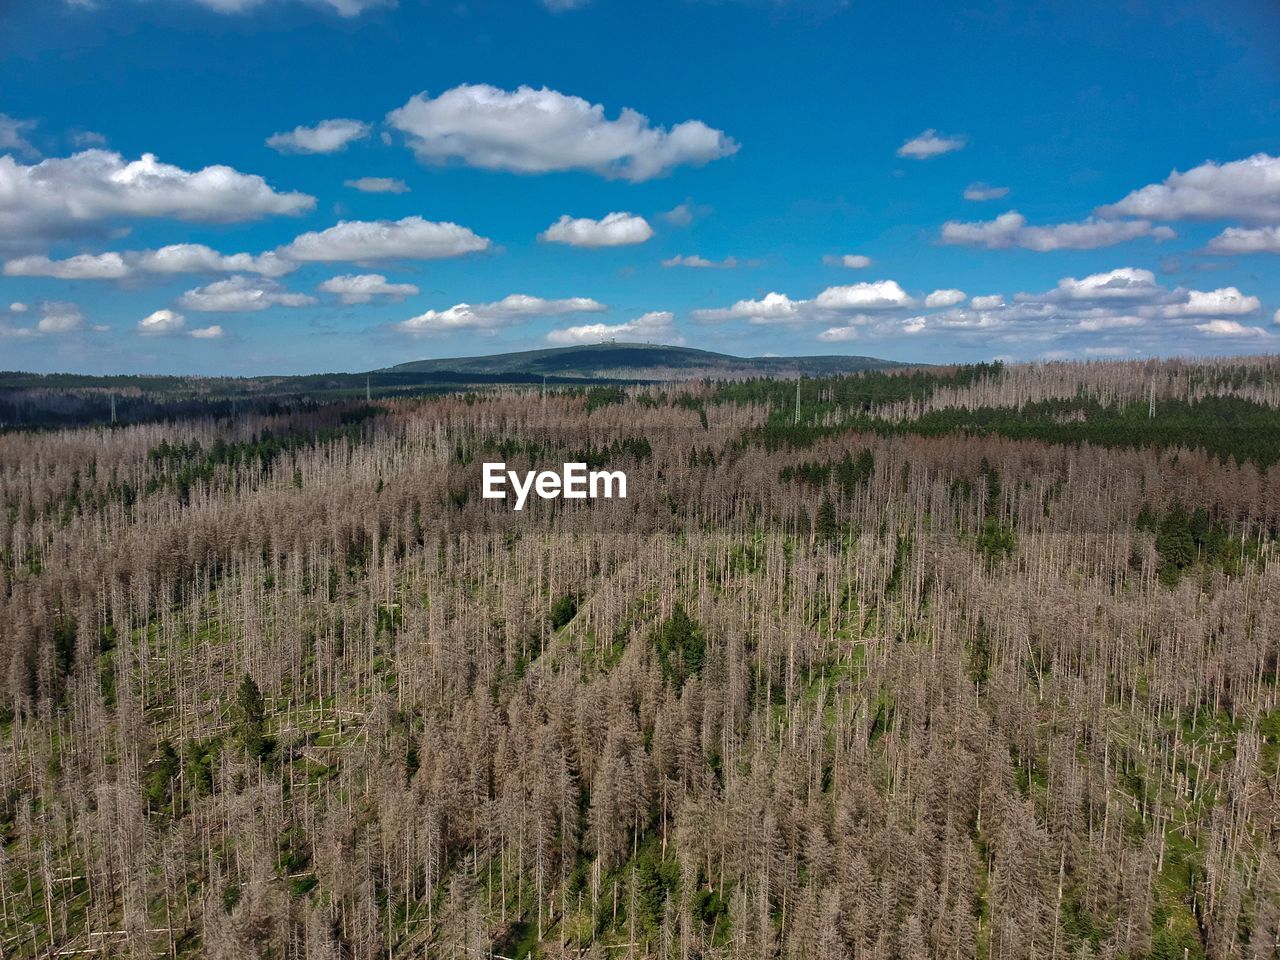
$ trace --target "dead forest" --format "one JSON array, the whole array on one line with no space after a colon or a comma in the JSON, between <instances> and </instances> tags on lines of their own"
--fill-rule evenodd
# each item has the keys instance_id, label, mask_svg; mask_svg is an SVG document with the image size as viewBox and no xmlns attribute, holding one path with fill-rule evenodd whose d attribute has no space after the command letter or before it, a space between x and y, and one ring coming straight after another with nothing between
<instances>
[{"instance_id":1,"label":"dead forest","mask_svg":"<svg viewBox=\"0 0 1280 960\"><path fill-rule=\"evenodd\" d=\"M817 379L542 389L508 385L420 398L356 399L139 424L0 432L0 956L316 960L471 957L858 960L1275 959L1280 940L1280 357L1245 360L930 368ZM628 472L627 500L533 501L520 513L480 497L480 465L492 459L522 470L578 461Z\"/></svg>"}]
</instances>

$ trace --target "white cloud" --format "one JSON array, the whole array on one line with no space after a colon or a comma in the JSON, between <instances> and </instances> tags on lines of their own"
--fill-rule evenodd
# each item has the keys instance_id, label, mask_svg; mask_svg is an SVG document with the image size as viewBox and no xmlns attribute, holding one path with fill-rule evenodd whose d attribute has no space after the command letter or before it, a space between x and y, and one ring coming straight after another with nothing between
<instances>
[{"instance_id":1,"label":"white cloud","mask_svg":"<svg viewBox=\"0 0 1280 960\"><path fill-rule=\"evenodd\" d=\"M1195 329L1207 336L1218 338L1268 338L1272 335L1262 328L1243 325L1236 321L1218 319L1195 325Z\"/></svg>"},{"instance_id":2,"label":"white cloud","mask_svg":"<svg viewBox=\"0 0 1280 960\"><path fill-rule=\"evenodd\" d=\"M918 159L926 159L962 149L967 143L965 137L940 135L932 128L926 130L917 136L906 141L897 151L897 156Z\"/></svg>"},{"instance_id":3,"label":"white cloud","mask_svg":"<svg viewBox=\"0 0 1280 960\"><path fill-rule=\"evenodd\" d=\"M1192 317L1236 316L1253 314L1261 310L1261 303L1258 297L1244 295L1236 287L1228 287L1210 291L1186 290L1187 300L1183 303L1176 303L1166 306L1166 316Z\"/></svg>"},{"instance_id":4,"label":"white cloud","mask_svg":"<svg viewBox=\"0 0 1280 960\"><path fill-rule=\"evenodd\" d=\"M169 309L158 309L136 323L136 330L139 335L146 336L158 336L169 335L181 332L185 328L186 322L185 317L181 314Z\"/></svg>"},{"instance_id":5,"label":"white cloud","mask_svg":"<svg viewBox=\"0 0 1280 960\"><path fill-rule=\"evenodd\" d=\"M362 192L373 193L384 193L401 194L410 192L410 188L401 179L382 177L362 177L357 179L345 180L345 186Z\"/></svg>"},{"instance_id":6,"label":"white cloud","mask_svg":"<svg viewBox=\"0 0 1280 960\"><path fill-rule=\"evenodd\" d=\"M802 309L810 302L793 300L784 294L771 292L759 300L739 300L728 308L704 309L692 311L690 315L694 320L701 322L717 322L736 319L745 319L753 323L786 322L794 322L802 319Z\"/></svg>"},{"instance_id":7,"label":"white cloud","mask_svg":"<svg viewBox=\"0 0 1280 960\"><path fill-rule=\"evenodd\" d=\"M23 313L27 312L29 308L27 304L20 302L14 302L9 305L10 312L17 313Z\"/></svg>"},{"instance_id":8,"label":"white cloud","mask_svg":"<svg viewBox=\"0 0 1280 960\"><path fill-rule=\"evenodd\" d=\"M351 18L358 16L367 10L383 7L394 7L397 0L303 0L310 5L326 9L340 16ZM194 0L200 5L214 12L225 14L241 14L266 4L270 0ZM74 6L91 6L94 0L68 0Z\"/></svg>"},{"instance_id":9,"label":"white cloud","mask_svg":"<svg viewBox=\"0 0 1280 960\"><path fill-rule=\"evenodd\" d=\"M306 0L313 5L327 7L340 16L347 17L356 17L368 10L384 7L393 7L397 6L397 0Z\"/></svg>"},{"instance_id":10,"label":"white cloud","mask_svg":"<svg viewBox=\"0 0 1280 960\"><path fill-rule=\"evenodd\" d=\"M611 212L599 221L588 218L572 218L564 214L553 224L537 236L539 240L566 244L574 246L595 248L637 244L647 241L653 234L652 228L643 217L624 212Z\"/></svg>"},{"instance_id":11,"label":"white cloud","mask_svg":"<svg viewBox=\"0 0 1280 960\"><path fill-rule=\"evenodd\" d=\"M127 161L117 152L89 149L66 158L50 158L28 166L7 155L0 157L0 238L0 245L16 249L35 246L49 239L104 232L106 223L123 219L164 217L197 222L237 222L278 214L300 214L313 208L315 199L302 193L276 193L261 176L244 174L225 166L211 166L192 172L158 161L154 155L144 154L139 160Z\"/></svg>"},{"instance_id":12,"label":"white cloud","mask_svg":"<svg viewBox=\"0 0 1280 960\"><path fill-rule=\"evenodd\" d=\"M1247 221L1273 223L1280 222L1280 158L1258 153L1246 159L1222 164L1210 161L1184 172L1173 171L1163 182L1146 186L1132 192L1115 204L1098 208L1098 213L1104 217L1119 214L1158 220L1206 220L1236 218Z\"/></svg>"},{"instance_id":13,"label":"white cloud","mask_svg":"<svg viewBox=\"0 0 1280 960\"><path fill-rule=\"evenodd\" d=\"M544 7L553 12L563 12L582 8L588 5L591 0L541 0Z\"/></svg>"},{"instance_id":14,"label":"white cloud","mask_svg":"<svg viewBox=\"0 0 1280 960\"><path fill-rule=\"evenodd\" d=\"M36 328L39 333L57 335L72 333L83 330L86 326L85 318L77 304L65 302L45 301L40 304L41 317Z\"/></svg>"},{"instance_id":15,"label":"white cloud","mask_svg":"<svg viewBox=\"0 0 1280 960\"><path fill-rule=\"evenodd\" d=\"M1151 270L1127 266L1078 278L1064 277L1048 291L1018 293L1009 298L997 293L966 298L963 291L947 288L914 298L893 281L829 288L811 299L794 299L778 291L758 300L742 300L727 308L693 311L689 318L701 322L738 320L753 324L782 324L796 328L816 320L816 339L827 343L875 341L933 334L984 345L1007 344L1024 354L1032 343L1034 356L1045 357L1050 347L1066 347L1071 355L1080 355L1087 349L1099 351L1096 356L1168 352L1181 346L1191 350L1204 336L1269 343L1241 319L1260 313L1261 300L1232 287L1204 290L1162 287Z\"/></svg>"},{"instance_id":16,"label":"white cloud","mask_svg":"<svg viewBox=\"0 0 1280 960\"><path fill-rule=\"evenodd\" d=\"M363 262L387 259L433 259L459 256L488 249L490 240L478 236L469 229L450 222L431 222L417 216L411 216L397 221L342 221L326 230L302 234L291 243L277 251L280 256L297 261L336 262L340 261Z\"/></svg>"},{"instance_id":17,"label":"white cloud","mask_svg":"<svg viewBox=\"0 0 1280 960\"><path fill-rule=\"evenodd\" d=\"M1000 199L1008 195L1011 190L1007 187L994 186L979 182L975 182L966 187L963 193L964 200L979 202Z\"/></svg>"},{"instance_id":18,"label":"white cloud","mask_svg":"<svg viewBox=\"0 0 1280 960\"><path fill-rule=\"evenodd\" d=\"M353 119L329 119L311 127L299 126L288 132L275 133L265 141L266 145L281 153L316 154L329 154L345 149L351 142L368 137L371 129L369 124Z\"/></svg>"},{"instance_id":19,"label":"white cloud","mask_svg":"<svg viewBox=\"0 0 1280 960\"><path fill-rule=\"evenodd\" d=\"M463 84L432 98L424 93L413 96L405 105L388 114L387 123L404 133L419 160L438 164L455 159L473 167L526 173L584 170L607 177L643 181L665 174L678 165L702 165L735 152L739 146L724 133L694 119L668 129L652 126L646 116L624 108L616 119L606 119L604 106L546 88L536 89L525 86L511 92L487 85Z\"/></svg>"},{"instance_id":20,"label":"white cloud","mask_svg":"<svg viewBox=\"0 0 1280 960\"><path fill-rule=\"evenodd\" d=\"M138 268L147 272L163 274L232 272L253 273L269 277L280 277L296 269L296 265L283 259L274 253L269 252L256 256L246 253L224 255L203 244L184 243L166 246L153 251L144 251L135 255Z\"/></svg>"},{"instance_id":21,"label":"white cloud","mask_svg":"<svg viewBox=\"0 0 1280 960\"><path fill-rule=\"evenodd\" d=\"M1046 226L1027 226L1025 217L1016 211L1010 211L990 221L969 222L947 221L942 228L941 241L946 244L984 247L988 249L1003 249L1016 246L1040 252L1062 249L1094 249L1148 236L1160 241L1175 237L1174 231L1165 226L1153 226L1149 220L1101 220L1090 218L1078 223L1068 223Z\"/></svg>"},{"instance_id":22,"label":"white cloud","mask_svg":"<svg viewBox=\"0 0 1280 960\"><path fill-rule=\"evenodd\" d=\"M612 325L600 323L575 326L553 330L547 334L547 341L558 344L569 344L592 343L612 339L659 341L669 344L678 344L684 341L675 332L673 324L674 318L672 313L664 311L652 311L625 323Z\"/></svg>"},{"instance_id":23,"label":"white cloud","mask_svg":"<svg viewBox=\"0 0 1280 960\"><path fill-rule=\"evenodd\" d=\"M47 277L68 280L103 279L119 279L127 275L131 270L119 253L105 253L100 255L83 254L59 261L54 261L45 256L29 256L7 261L4 265L3 272L5 276Z\"/></svg>"},{"instance_id":24,"label":"white cloud","mask_svg":"<svg viewBox=\"0 0 1280 960\"><path fill-rule=\"evenodd\" d=\"M15 151L27 154L33 154L37 152L32 144L25 138L24 134L36 125L33 121L18 120L0 112L0 151Z\"/></svg>"},{"instance_id":25,"label":"white cloud","mask_svg":"<svg viewBox=\"0 0 1280 960\"><path fill-rule=\"evenodd\" d=\"M933 308L950 307L962 302L967 298L964 291L956 289L939 289L928 294L924 302L925 308Z\"/></svg>"},{"instance_id":26,"label":"white cloud","mask_svg":"<svg viewBox=\"0 0 1280 960\"><path fill-rule=\"evenodd\" d=\"M839 311L881 310L913 305L913 301L896 281L888 280L850 285L829 287L821 292L814 301L817 307L828 310Z\"/></svg>"},{"instance_id":27,"label":"white cloud","mask_svg":"<svg viewBox=\"0 0 1280 960\"><path fill-rule=\"evenodd\" d=\"M1123 267L1103 273L1094 274L1078 280L1072 277L1064 278L1059 281L1056 290L1046 297L1057 302L1067 301L1124 300L1150 300L1162 290L1156 282L1154 273L1146 269Z\"/></svg>"},{"instance_id":28,"label":"white cloud","mask_svg":"<svg viewBox=\"0 0 1280 960\"><path fill-rule=\"evenodd\" d=\"M1280 253L1280 226L1254 228L1228 227L1210 241L1207 247L1207 253L1219 254Z\"/></svg>"},{"instance_id":29,"label":"white cloud","mask_svg":"<svg viewBox=\"0 0 1280 960\"><path fill-rule=\"evenodd\" d=\"M272 280L256 280L243 276L234 276L224 280L216 281L205 286L186 291L179 300L180 305L187 309L202 312L250 312L264 310L273 306L298 307L314 304L316 299L307 295L287 292Z\"/></svg>"},{"instance_id":30,"label":"white cloud","mask_svg":"<svg viewBox=\"0 0 1280 960\"><path fill-rule=\"evenodd\" d=\"M1280 309L1277 309L1273 317L1273 323L1280 325Z\"/></svg>"},{"instance_id":31,"label":"white cloud","mask_svg":"<svg viewBox=\"0 0 1280 960\"><path fill-rule=\"evenodd\" d=\"M460 303L441 311L431 310L394 325L396 329L410 333L445 333L462 329L489 330L517 324L524 320L536 317L551 317L582 313L602 312L608 309L605 305L589 298L546 299L522 294L512 294L497 302L476 304Z\"/></svg>"},{"instance_id":32,"label":"white cloud","mask_svg":"<svg viewBox=\"0 0 1280 960\"><path fill-rule=\"evenodd\" d=\"M867 311L877 312L911 307L916 303L895 280L880 281L830 287L823 290L813 299L793 299L784 294L773 292L758 300L740 300L727 308L703 309L692 311L689 317L698 322L718 322L742 319L754 325L775 324L796 324ZM854 323L868 322L869 318L859 317Z\"/></svg>"},{"instance_id":33,"label":"white cloud","mask_svg":"<svg viewBox=\"0 0 1280 960\"><path fill-rule=\"evenodd\" d=\"M846 254L842 255L824 255L823 263L830 266L841 266L850 269L864 269L870 266L873 262L870 257L858 254Z\"/></svg>"},{"instance_id":34,"label":"white cloud","mask_svg":"<svg viewBox=\"0 0 1280 960\"><path fill-rule=\"evenodd\" d=\"M1082 278L1066 277L1046 293L1017 293L1009 303L997 296L973 298L969 304L899 321L891 318L864 331L877 336L930 332L981 337L983 342L1036 343L1059 341L1076 344L1075 349L1112 352L1167 352L1178 336L1201 335L1223 338L1257 338L1256 329L1231 318L1255 314L1262 308L1259 300L1231 286L1209 291L1161 287L1150 270L1122 267Z\"/></svg>"},{"instance_id":35,"label":"white cloud","mask_svg":"<svg viewBox=\"0 0 1280 960\"><path fill-rule=\"evenodd\" d=\"M730 256L721 261L714 261L698 255L677 255L662 261L662 267L711 268L734 268L738 266L737 258Z\"/></svg>"},{"instance_id":36,"label":"white cloud","mask_svg":"<svg viewBox=\"0 0 1280 960\"><path fill-rule=\"evenodd\" d=\"M398 300L419 293L419 288L412 284L391 284L383 274L363 274L361 275L342 275L333 277L321 283L318 288L323 292L340 295L343 303L350 304L367 303L380 296Z\"/></svg>"},{"instance_id":37,"label":"white cloud","mask_svg":"<svg viewBox=\"0 0 1280 960\"><path fill-rule=\"evenodd\" d=\"M34 255L6 261L3 271L7 276L47 277L72 280L116 280L131 276L139 272L159 274L245 272L278 277L296 269L296 265L282 259L272 252L257 256L246 253L223 255L202 244L177 244L150 251L110 252L95 255L83 254L60 260Z\"/></svg>"},{"instance_id":38,"label":"white cloud","mask_svg":"<svg viewBox=\"0 0 1280 960\"><path fill-rule=\"evenodd\" d=\"M139 335L151 337L184 334L192 338L204 340L223 338L224 332L220 325L212 325L188 330L186 326L186 318L181 314L169 309L158 309L137 323L135 329Z\"/></svg>"}]
</instances>

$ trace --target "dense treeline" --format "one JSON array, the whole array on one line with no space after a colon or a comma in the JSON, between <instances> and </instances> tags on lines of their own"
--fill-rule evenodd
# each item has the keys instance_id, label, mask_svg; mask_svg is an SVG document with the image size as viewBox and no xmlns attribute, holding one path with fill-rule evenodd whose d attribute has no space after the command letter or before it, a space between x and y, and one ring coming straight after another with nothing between
<instances>
[{"instance_id":1,"label":"dense treeline","mask_svg":"<svg viewBox=\"0 0 1280 960\"><path fill-rule=\"evenodd\" d=\"M363 958L391 957L804 958L1273 958L1280 949L1280 465L1188 426L1242 404L1253 432L1280 434L1275 361L964 368L816 380L797 382L483 392L47 432L0 434L0 946L4 956ZM477 495L486 458L520 470L578 458L629 472L627 500L532 502L521 514ZM1128 416L1134 404L1149 427L1122 441L1056 430Z\"/></svg>"}]
</instances>

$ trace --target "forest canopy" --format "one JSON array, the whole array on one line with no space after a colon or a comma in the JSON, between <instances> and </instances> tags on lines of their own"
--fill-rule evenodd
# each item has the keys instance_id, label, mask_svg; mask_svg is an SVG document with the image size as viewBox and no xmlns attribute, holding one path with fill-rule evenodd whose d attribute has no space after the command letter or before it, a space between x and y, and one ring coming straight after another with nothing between
<instances>
[{"instance_id":1,"label":"forest canopy","mask_svg":"<svg viewBox=\"0 0 1280 960\"><path fill-rule=\"evenodd\" d=\"M5 956L360 958L971 958L1274 958L1280 945L1280 359L948 367L786 380L586 385L505 384L412 396L364 392L266 406L194 399L135 422L24 424L0 433L0 952ZM496 458L521 471L572 461L627 471L627 499L530 501L520 514L479 495L482 463Z\"/></svg>"}]
</instances>

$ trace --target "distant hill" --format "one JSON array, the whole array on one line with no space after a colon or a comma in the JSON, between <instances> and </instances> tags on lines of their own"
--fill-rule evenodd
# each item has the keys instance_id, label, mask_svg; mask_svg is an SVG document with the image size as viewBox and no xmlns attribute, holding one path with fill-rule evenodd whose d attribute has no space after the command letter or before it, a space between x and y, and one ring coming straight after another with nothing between
<instances>
[{"instance_id":1,"label":"distant hill","mask_svg":"<svg viewBox=\"0 0 1280 960\"><path fill-rule=\"evenodd\" d=\"M912 365L865 356L744 357L685 347L643 343L611 342L480 356L409 361L378 372L495 377L542 376L579 379L659 380L763 376L784 377L853 373Z\"/></svg>"},{"instance_id":2,"label":"distant hill","mask_svg":"<svg viewBox=\"0 0 1280 960\"><path fill-rule=\"evenodd\" d=\"M473 357L420 360L368 372L246 377L208 377L145 375L103 376L0 371L0 431L13 428L46 428L119 422L130 423L198 415L223 417L254 410L265 412L288 409L297 403L371 399L443 393L501 384L593 386L676 380L819 376L914 366L862 356L759 357L747 358L684 347L638 343L604 343Z\"/></svg>"}]
</instances>

